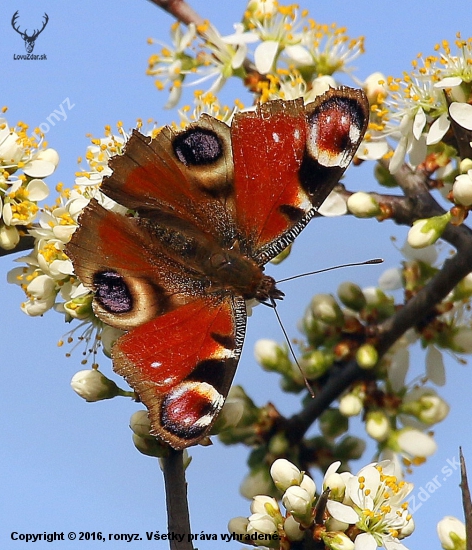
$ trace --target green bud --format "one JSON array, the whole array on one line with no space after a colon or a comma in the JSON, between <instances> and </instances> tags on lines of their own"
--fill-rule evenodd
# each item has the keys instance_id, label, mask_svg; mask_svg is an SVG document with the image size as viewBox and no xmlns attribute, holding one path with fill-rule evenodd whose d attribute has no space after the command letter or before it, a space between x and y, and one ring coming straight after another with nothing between
<instances>
[{"instance_id":1,"label":"green bud","mask_svg":"<svg viewBox=\"0 0 472 550\"><path fill-rule=\"evenodd\" d=\"M134 432L132 438L135 446L138 451L143 454L147 456L155 457L160 458L168 456L169 450L168 446L164 443L155 438L141 437Z\"/></svg>"},{"instance_id":2,"label":"green bud","mask_svg":"<svg viewBox=\"0 0 472 550\"><path fill-rule=\"evenodd\" d=\"M343 461L356 460L360 459L364 453L366 446L366 442L362 439L352 436L347 435L342 438L340 442L336 444L334 452L334 456L336 456L343 460Z\"/></svg>"},{"instance_id":3,"label":"green bud","mask_svg":"<svg viewBox=\"0 0 472 550\"><path fill-rule=\"evenodd\" d=\"M364 344L357 350L356 355L356 360L359 366L364 369L371 369L377 364L378 360L378 355L377 351L374 346L368 344Z\"/></svg>"},{"instance_id":4,"label":"green bud","mask_svg":"<svg viewBox=\"0 0 472 550\"><path fill-rule=\"evenodd\" d=\"M319 421L319 426L322 433L325 437L335 438L346 432L348 428L348 419L340 413L338 409L327 409L321 414Z\"/></svg>"},{"instance_id":5,"label":"green bud","mask_svg":"<svg viewBox=\"0 0 472 550\"><path fill-rule=\"evenodd\" d=\"M451 218L451 213L447 211L444 215L415 221L412 227L410 228L407 239L408 244L413 248L422 248L434 244L441 236Z\"/></svg>"},{"instance_id":6,"label":"green bud","mask_svg":"<svg viewBox=\"0 0 472 550\"><path fill-rule=\"evenodd\" d=\"M344 305L355 311L360 311L366 304L366 299L363 293L361 288L357 285L353 283L349 282L345 282L338 286L337 293L339 298Z\"/></svg>"},{"instance_id":7,"label":"green bud","mask_svg":"<svg viewBox=\"0 0 472 550\"><path fill-rule=\"evenodd\" d=\"M308 380L314 380L326 373L326 372L333 363L334 357L331 352L319 350L314 350L303 355L299 362L301 369Z\"/></svg>"},{"instance_id":8,"label":"green bud","mask_svg":"<svg viewBox=\"0 0 472 550\"><path fill-rule=\"evenodd\" d=\"M350 212L354 215L359 218L368 218L377 216L381 213L379 205L372 195L368 193L362 192L356 192L348 198L347 203L347 207Z\"/></svg>"},{"instance_id":9,"label":"green bud","mask_svg":"<svg viewBox=\"0 0 472 550\"><path fill-rule=\"evenodd\" d=\"M341 309L333 296L328 294L317 294L311 299L310 307L314 317L329 325L341 326L344 318Z\"/></svg>"},{"instance_id":10,"label":"green bud","mask_svg":"<svg viewBox=\"0 0 472 550\"><path fill-rule=\"evenodd\" d=\"M390 172L387 168L383 167L380 163L375 163L374 175L380 185L389 188L398 187L398 183L394 176Z\"/></svg>"},{"instance_id":11,"label":"green bud","mask_svg":"<svg viewBox=\"0 0 472 550\"><path fill-rule=\"evenodd\" d=\"M130 427L133 432L137 435L142 438L146 438L155 439L155 437L150 434L151 425L148 414L148 410L138 410L131 416L130 421Z\"/></svg>"}]
</instances>

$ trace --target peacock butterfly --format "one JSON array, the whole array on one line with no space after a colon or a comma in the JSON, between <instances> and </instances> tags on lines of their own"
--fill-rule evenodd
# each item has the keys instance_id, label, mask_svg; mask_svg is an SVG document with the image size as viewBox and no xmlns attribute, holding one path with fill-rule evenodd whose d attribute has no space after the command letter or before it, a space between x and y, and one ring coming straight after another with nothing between
<instances>
[{"instance_id":1,"label":"peacock butterfly","mask_svg":"<svg viewBox=\"0 0 472 550\"><path fill-rule=\"evenodd\" d=\"M80 216L79 225L66 250L82 283L94 292L93 307L95 314L108 325L129 331L117 340L112 350L114 370L126 379L149 410L152 432L178 450L197 443L210 431L229 390L243 345L246 322L246 299L272 303L283 296L272 277L264 274L264 265L286 248L309 222L348 166L365 134L370 109L364 92L345 87L330 90L306 106L302 100L276 100L258 106L255 111L236 113L231 127L207 114L180 132L166 126L154 140L134 131L122 154L111 159L112 175L103 180L102 192L134 213L129 217L105 209L93 199Z\"/></svg>"}]
</instances>

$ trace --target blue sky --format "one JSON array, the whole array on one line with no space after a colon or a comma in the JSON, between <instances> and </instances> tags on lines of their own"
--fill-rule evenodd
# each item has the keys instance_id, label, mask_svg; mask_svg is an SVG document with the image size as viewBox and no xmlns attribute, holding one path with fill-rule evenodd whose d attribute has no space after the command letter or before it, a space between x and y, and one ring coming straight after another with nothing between
<instances>
[{"instance_id":1,"label":"blue sky","mask_svg":"<svg viewBox=\"0 0 472 550\"><path fill-rule=\"evenodd\" d=\"M162 475L155 460L140 455L132 445L128 421L138 405L123 398L87 405L69 387L70 378L80 367L80 353L68 358L56 343L68 329L60 315L50 312L42 318L27 318L18 308L23 297L18 287L9 286L1 276L2 373L3 393L0 406L2 510L0 517L0 547L22 549L27 543L10 541L11 531L27 533L82 531L112 533L167 532ZM22 119L33 128L48 121L49 114L64 105L67 117L51 126L46 138L62 157L56 173L48 180L52 188L58 180L72 186L78 158L89 143L86 133L101 137L104 125L122 120L126 129L133 127L137 118L152 118L163 124L177 119L175 112L162 110L167 96L155 90L152 80L144 75L148 56L155 50L145 42L151 36L167 43L171 18L147 0L83 1L78 3L30 0L3 0L0 15L0 65L3 73L0 104L9 106L7 117L11 125ZM450 6L436 0L427 3L402 0L372 4L369 0L317 2L304 1L316 21L347 26L350 36L366 36L366 54L356 61L358 79L363 79L376 70L399 77L418 52L432 53L434 44L443 39L453 40L458 30L467 38L472 21L469 1L459 0ZM297 336L296 324L311 296L317 292L334 292L341 281L352 280L364 286L373 286L384 269L398 265L401 257L388 238L395 234L401 244L407 229L370 220L333 219L313 221L297 241L290 261L270 270L278 278L336 264L382 256L385 265L344 270L312 277L284 287L287 297L279 310L290 336ZM441 392L452 408L449 418L435 430L439 451L411 476L419 502L421 487L430 495L415 514L418 532L405 542L412 549L439 547L434 541L436 522L446 514L462 517L457 460L460 444L472 470L472 446L467 421L472 411L468 368L447 360L448 385ZM238 486L246 472L246 448L221 446L216 440L214 447L192 449L193 461L187 473L193 533L225 533L229 518L249 514L249 503L238 495ZM297 411L298 398L280 395L277 376L262 372L253 359L253 347L257 338L283 339L270 308L258 308L249 322L245 347L236 378L259 405L273 400L285 415ZM245 6L245 1L194 0L193 7L216 24L223 35L231 33ZM46 11L50 21L36 43L35 53L46 53L47 61L14 61L13 54L24 54L24 43L11 27L11 17L17 9L27 28L36 26ZM370 190L374 185L369 168L349 171L346 180L349 189ZM239 85L229 85L223 96L228 103L236 96L249 104L250 96L243 96ZM164 543L142 541L133 543L138 549L165 547ZM0 260L2 274L14 267L12 256ZM439 486L433 494L425 488L436 475ZM412 357L421 372L424 356L416 351ZM200 550L220 548L216 542L199 543ZM60 548L78 548L80 543L64 541ZM449 465L455 473L446 479L441 471ZM109 363L103 359L103 372L112 373ZM357 467L370 462L368 451ZM94 542L82 542L80 548L92 548ZM45 548L47 543L37 542L35 548Z\"/></svg>"}]
</instances>

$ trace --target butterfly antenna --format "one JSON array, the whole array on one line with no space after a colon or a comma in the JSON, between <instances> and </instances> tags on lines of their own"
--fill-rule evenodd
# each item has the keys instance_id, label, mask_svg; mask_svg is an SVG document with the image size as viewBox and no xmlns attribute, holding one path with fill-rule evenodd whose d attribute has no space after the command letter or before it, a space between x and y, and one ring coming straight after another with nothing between
<instances>
[{"instance_id":1,"label":"butterfly antenna","mask_svg":"<svg viewBox=\"0 0 472 550\"><path fill-rule=\"evenodd\" d=\"M289 350L295 362L303 377L305 385L313 399L315 396L314 392L302 370L290 341L288 335L282 322L278 312L276 303L274 299L270 297L271 306L275 313L278 322L284 335L286 341L288 345Z\"/></svg>"},{"instance_id":2,"label":"butterfly antenna","mask_svg":"<svg viewBox=\"0 0 472 550\"><path fill-rule=\"evenodd\" d=\"M303 277L321 273L330 271L335 270L341 268L359 266L365 265L378 264L383 263L384 260L380 258L371 259L366 261L360 262L349 263L330 267L314 271L301 274L278 280L277 284L289 281Z\"/></svg>"}]
</instances>

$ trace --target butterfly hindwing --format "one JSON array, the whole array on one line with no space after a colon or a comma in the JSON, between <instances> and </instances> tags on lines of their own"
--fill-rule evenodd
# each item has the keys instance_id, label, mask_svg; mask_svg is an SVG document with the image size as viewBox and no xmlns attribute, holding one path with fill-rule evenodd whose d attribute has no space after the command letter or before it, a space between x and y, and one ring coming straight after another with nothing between
<instances>
[{"instance_id":1,"label":"butterfly hindwing","mask_svg":"<svg viewBox=\"0 0 472 550\"><path fill-rule=\"evenodd\" d=\"M184 448L195 443L209 431L222 407L232 381L241 351L244 337L246 317L244 301L240 298L228 296L222 299L200 298L174 311L149 322L121 337L115 345L112 352L115 371L126 378L128 382L137 392L149 411L153 434L168 442L176 449Z\"/></svg>"}]
</instances>

